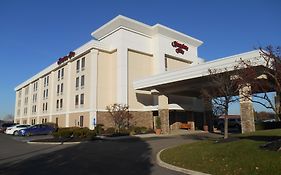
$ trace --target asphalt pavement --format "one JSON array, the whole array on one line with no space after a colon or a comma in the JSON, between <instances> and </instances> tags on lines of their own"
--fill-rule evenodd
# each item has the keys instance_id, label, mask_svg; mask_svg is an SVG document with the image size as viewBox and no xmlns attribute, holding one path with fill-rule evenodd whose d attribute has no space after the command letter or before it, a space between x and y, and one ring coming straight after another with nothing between
<instances>
[{"instance_id":1,"label":"asphalt pavement","mask_svg":"<svg viewBox=\"0 0 281 175\"><path fill-rule=\"evenodd\" d=\"M0 174L3 175L7 174L11 175L24 174L76 174L111 175L111 174L118 175L180 175L181 173L172 171L161 167L156 164L156 155L161 149L178 145L206 139L210 137L218 137L218 135L206 133L200 133L192 135L185 135L145 138L138 138L112 141L108 140L99 140L73 145L31 145L19 140L14 139L9 136L4 135L0 135Z\"/></svg>"}]
</instances>

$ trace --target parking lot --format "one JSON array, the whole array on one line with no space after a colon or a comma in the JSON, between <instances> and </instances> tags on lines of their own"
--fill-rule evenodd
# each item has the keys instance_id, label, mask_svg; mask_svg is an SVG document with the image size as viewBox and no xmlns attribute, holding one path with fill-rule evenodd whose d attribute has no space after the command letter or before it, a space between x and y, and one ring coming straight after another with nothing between
<instances>
[{"instance_id":1,"label":"parking lot","mask_svg":"<svg viewBox=\"0 0 281 175\"><path fill-rule=\"evenodd\" d=\"M0 174L35 174L58 174L93 174L106 175L110 174L119 175L130 174L147 175L151 174L156 175L176 175L183 174L160 167L156 163L156 155L161 149L181 144L188 143L213 137L217 137L217 135L206 133L199 133L195 135L185 135L158 137L141 139L139 138L111 141L99 140L73 145L38 145L28 144L25 142L27 138L21 138L0 134L1 151L0 154Z\"/></svg>"}]
</instances>

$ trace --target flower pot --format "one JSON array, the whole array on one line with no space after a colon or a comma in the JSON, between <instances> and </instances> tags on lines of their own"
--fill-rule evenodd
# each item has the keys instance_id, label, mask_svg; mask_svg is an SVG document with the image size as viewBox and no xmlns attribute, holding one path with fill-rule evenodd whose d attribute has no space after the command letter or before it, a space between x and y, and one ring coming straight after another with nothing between
<instances>
[{"instance_id":1,"label":"flower pot","mask_svg":"<svg viewBox=\"0 0 281 175\"><path fill-rule=\"evenodd\" d=\"M156 135L160 135L161 133L161 129L156 129L155 131Z\"/></svg>"}]
</instances>

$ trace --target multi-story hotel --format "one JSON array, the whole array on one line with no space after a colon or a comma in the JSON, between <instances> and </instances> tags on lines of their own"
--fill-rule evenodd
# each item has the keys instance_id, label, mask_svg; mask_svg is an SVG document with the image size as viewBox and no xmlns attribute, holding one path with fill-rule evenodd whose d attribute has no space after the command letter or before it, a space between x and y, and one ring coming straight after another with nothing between
<instances>
[{"instance_id":1,"label":"multi-story hotel","mask_svg":"<svg viewBox=\"0 0 281 175\"><path fill-rule=\"evenodd\" d=\"M95 124L101 123L107 127L114 125L105 106L116 103L128 105L133 118L133 124L150 128L154 128L154 116L166 116L161 118L162 124L170 128L176 127L177 122L189 121L198 128L202 128L204 117L204 106L195 85L191 91L180 91L181 87L187 87L188 84L183 85L185 78L192 80L190 85L198 83L196 77L206 74L208 68L214 66L232 64L237 57L258 57L258 52L254 51L215 61L204 63L203 59L198 57L198 47L204 42L159 24L150 26L123 16L118 16L92 33L93 39L80 47L70 52L58 59L51 65L37 74L16 87L15 122L33 124L38 123L53 122L62 127L76 126L94 128ZM167 89L173 80L178 81L175 88Z\"/></svg>"}]
</instances>

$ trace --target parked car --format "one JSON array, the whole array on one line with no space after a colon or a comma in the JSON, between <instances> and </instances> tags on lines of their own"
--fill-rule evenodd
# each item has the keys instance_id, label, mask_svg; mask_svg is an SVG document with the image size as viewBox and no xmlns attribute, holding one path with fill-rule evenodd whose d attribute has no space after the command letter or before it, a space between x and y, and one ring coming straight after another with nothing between
<instances>
[{"instance_id":1,"label":"parked car","mask_svg":"<svg viewBox=\"0 0 281 175\"><path fill-rule=\"evenodd\" d=\"M31 126L26 124L20 125L22 124L18 124L10 127L7 127L5 133L11 135L19 135L19 130L24 129L28 127L29 127Z\"/></svg>"},{"instance_id":2,"label":"parked car","mask_svg":"<svg viewBox=\"0 0 281 175\"><path fill-rule=\"evenodd\" d=\"M16 123L5 123L1 125L0 129L0 133L4 133L8 127L10 127L16 125Z\"/></svg>"},{"instance_id":3,"label":"parked car","mask_svg":"<svg viewBox=\"0 0 281 175\"><path fill-rule=\"evenodd\" d=\"M49 125L43 124L38 124L31 126L27 128L19 130L19 135L24 136L39 135L50 134L55 131L55 128Z\"/></svg>"},{"instance_id":4,"label":"parked car","mask_svg":"<svg viewBox=\"0 0 281 175\"><path fill-rule=\"evenodd\" d=\"M240 117L234 116L229 115L228 118L228 128L233 129L237 129L235 130L241 131L241 121ZM224 122L225 118L223 117L219 117L217 125L219 130L224 131Z\"/></svg>"}]
</instances>

